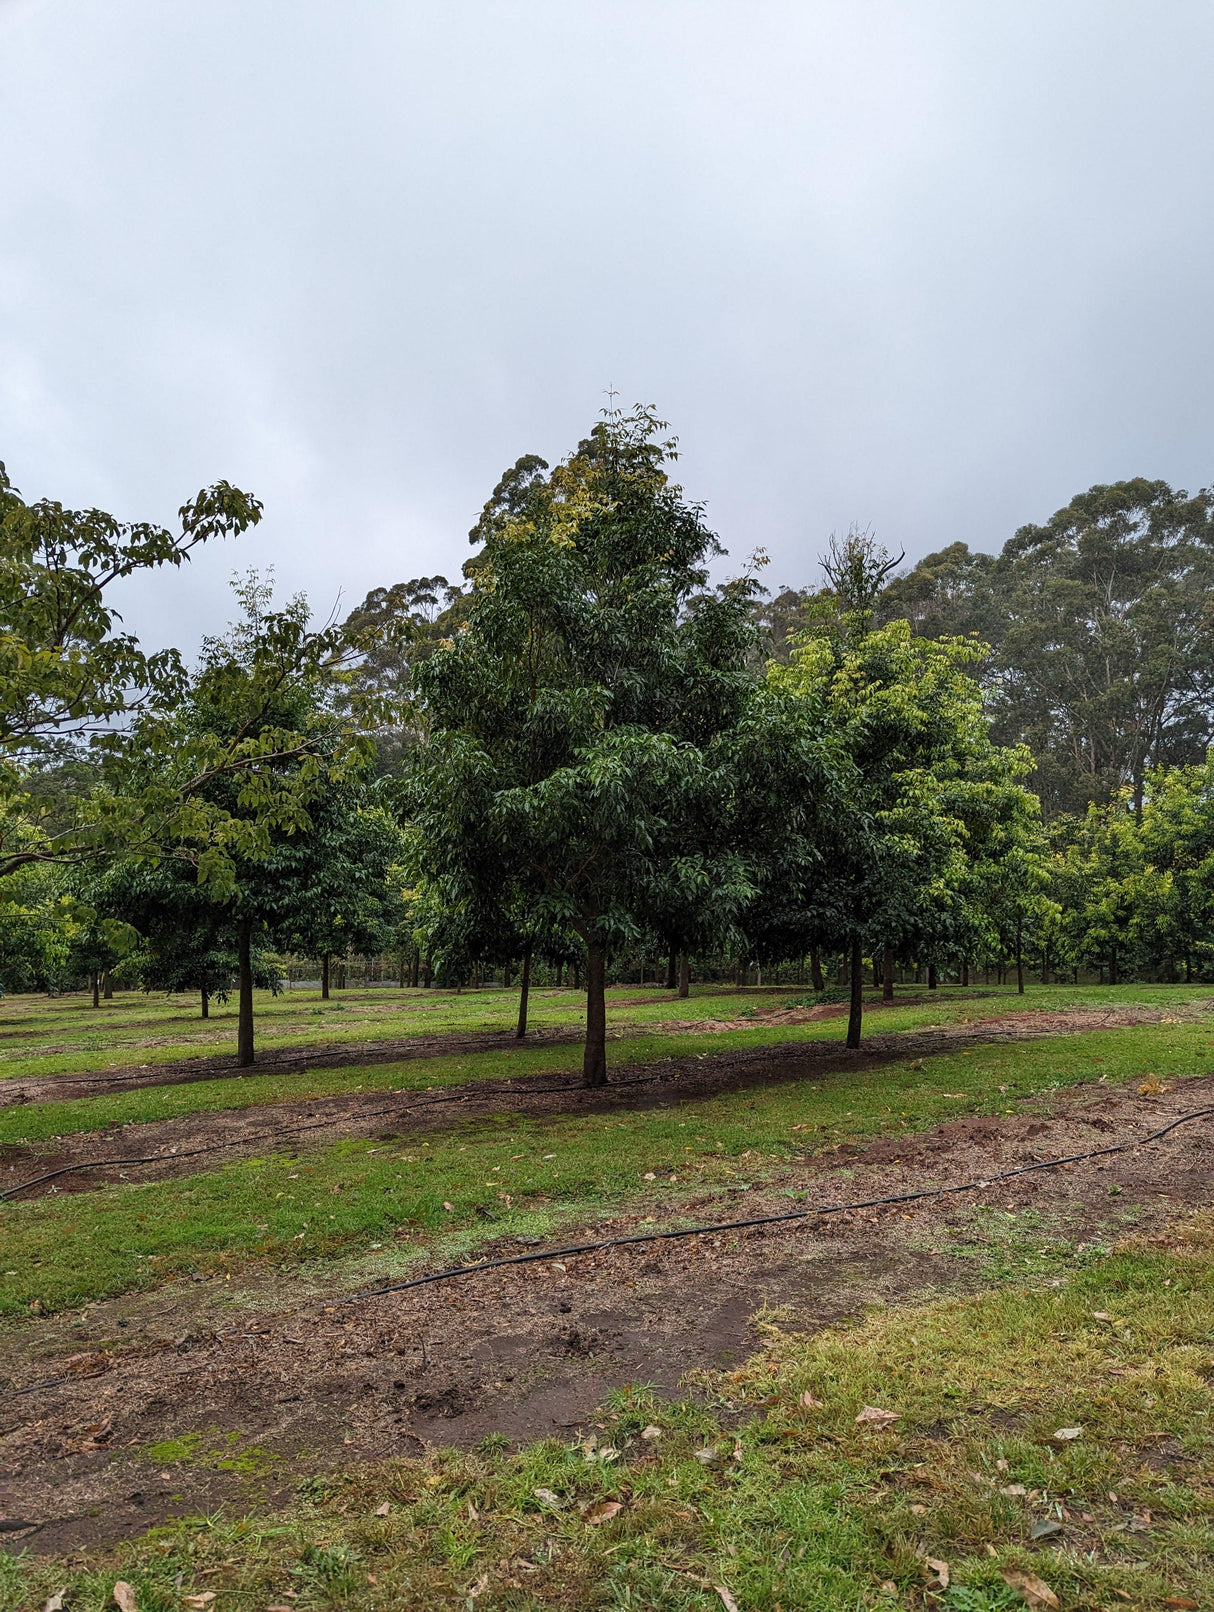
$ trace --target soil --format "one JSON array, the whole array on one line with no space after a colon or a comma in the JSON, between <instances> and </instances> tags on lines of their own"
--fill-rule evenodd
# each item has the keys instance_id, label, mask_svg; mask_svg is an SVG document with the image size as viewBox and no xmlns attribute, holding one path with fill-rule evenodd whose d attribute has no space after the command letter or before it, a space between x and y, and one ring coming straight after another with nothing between
<instances>
[{"instance_id":1,"label":"soil","mask_svg":"<svg viewBox=\"0 0 1214 1612\"><path fill-rule=\"evenodd\" d=\"M0 1147L0 1197L19 1195L24 1200L49 1194L91 1191L136 1174L140 1181L172 1178L194 1172L199 1156L238 1156L268 1144L374 1135L385 1140L421 1134L520 1109L536 1118L690 1101L754 1086L818 1078L846 1069L871 1069L892 1061L971 1046L1157 1021L1159 1014L1139 1009L1127 1011L1024 1012L980 1021L869 1037L860 1051L850 1052L835 1042L797 1042L706 1057L670 1058L655 1064L616 1066L608 1088L588 1089L567 1075L482 1083L473 1081L443 1090L347 1093L332 1097L191 1114L160 1121L134 1122L106 1131L79 1132L51 1146L15 1145Z\"/></svg>"},{"instance_id":2,"label":"soil","mask_svg":"<svg viewBox=\"0 0 1214 1612\"><path fill-rule=\"evenodd\" d=\"M472 1446L492 1432L514 1440L575 1435L612 1387L642 1380L670 1393L691 1368L729 1366L757 1344L752 1316L762 1304L782 1307L787 1327L811 1331L856 1313L864 1306L975 1286L982 1279L973 1261L938 1251L950 1228L965 1228L977 1207L1039 1211L1056 1235L1112 1242L1129 1227L1151 1233L1186 1210L1214 1205L1214 1121L1184 1125L1160 1142L946 1198L595 1253L494 1271L348 1304L350 1268L313 1268L314 1280L276 1272L180 1283L10 1329L5 1349L12 1385L0 1416L0 1522L15 1548L57 1553L134 1534L168 1516L277 1504L309 1473L443 1445ZM990 1176L993 1172L1142 1135L1214 1099L1214 1077L1193 1077L1154 1095L1096 1084L1039 1097L1012 1115L957 1119L925 1134L846 1147L782 1170L765 1187L688 1198L672 1187L667 1210L713 1222L788 1210L790 1187L825 1205ZM636 1232L639 1219L629 1216L566 1232L569 1242ZM193 1435L193 1443L173 1451L148 1446ZM515 1243L483 1246L483 1255L518 1251Z\"/></svg>"}]
</instances>

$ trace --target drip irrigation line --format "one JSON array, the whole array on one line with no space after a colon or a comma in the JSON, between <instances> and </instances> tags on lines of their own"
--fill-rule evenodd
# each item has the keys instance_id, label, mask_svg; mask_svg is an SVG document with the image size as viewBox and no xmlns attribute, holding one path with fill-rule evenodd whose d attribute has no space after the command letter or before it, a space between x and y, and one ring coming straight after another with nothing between
<instances>
[{"instance_id":1,"label":"drip irrigation line","mask_svg":"<svg viewBox=\"0 0 1214 1612\"><path fill-rule=\"evenodd\" d=\"M744 1229L920 1200L990 1187L997 1182L1039 1171L1119 1153L1159 1140L1186 1123L1214 1115L1213 1105L1187 1112L1148 1135L1078 1153L1032 1163L960 1183L770 1215L630 1235L451 1267L406 1281L384 1285L333 1301L323 1300L297 1308L294 1315L321 1308L331 1309L427 1285L504 1267L553 1260L625 1246ZM81 1377L62 1377L7 1390L5 1397L10 1399L104 1374L104 1370Z\"/></svg>"},{"instance_id":2,"label":"drip irrigation line","mask_svg":"<svg viewBox=\"0 0 1214 1612\"><path fill-rule=\"evenodd\" d=\"M333 1305L354 1303L439 1282L508 1266L548 1261L630 1245L732 1231L909 1202L968 1191L985 1189L998 1182L1039 1171L1122 1152L1161 1139L1179 1126L1214 1114L1214 1105L1187 1113L1147 1136L1049 1160L1036 1162L964 1182L861 1200L742 1219L635 1234L537 1252L516 1255L449 1268L401 1282L387 1284L333 1301Z\"/></svg>"},{"instance_id":3,"label":"drip irrigation line","mask_svg":"<svg viewBox=\"0 0 1214 1612\"><path fill-rule=\"evenodd\" d=\"M108 1158L88 1160L62 1166L0 1192L0 1202L13 1199L23 1192L65 1175L79 1171L173 1162L340 1124L340 1117L329 1118L276 1128L176 1152L126 1158ZM533 1099L572 1092L596 1093L639 1084L650 1084L661 1076L608 1081L607 1087L590 1087L581 1082L522 1090L511 1086L467 1088L475 1083L464 1083L454 1091L405 1105L394 1104L352 1116L361 1121L409 1113L427 1107L470 1100L479 1096L506 1096L518 1099Z\"/></svg>"}]
</instances>

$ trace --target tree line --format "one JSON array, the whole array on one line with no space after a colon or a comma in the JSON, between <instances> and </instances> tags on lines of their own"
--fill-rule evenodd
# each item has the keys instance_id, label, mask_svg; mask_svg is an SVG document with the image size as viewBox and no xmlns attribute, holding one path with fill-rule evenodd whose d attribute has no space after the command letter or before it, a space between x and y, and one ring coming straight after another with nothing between
<instances>
[{"instance_id":1,"label":"tree line","mask_svg":"<svg viewBox=\"0 0 1214 1612\"><path fill-rule=\"evenodd\" d=\"M137 569L181 564L198 543L240 534L261 516L257 501L222 483L183 507L177 532L24 500L0 477L0 658L0 982L9 990L121 979L155 990L239 997L239 1062L254 1061L253 988L278 983L283 955L315 958L325 987L350 954L395 954L404 977L456 984L491 973L519 983L522 1035L532 968L574 969L586 992L585 1081L606 1080L605 986L638 958L666 958L669 988L687 990L691 970L728 959L806 967L816 993L846 980L849 1045L859 1045L866 980L891 990L897 969L968 983L981 968L1099 973L1205 978L1214 967L1214 779L1207 756L1212 649L1207 601L1214 499L1140 481L1090 490L1041 527L1023 527L995 558L956 545L904 572L867 531L830 541L819 588L764 590L760 555L727 583L711 581L720 543L673 477L677 446L649 409L608 413L559 465L527 455L505 473L476 522L462 579L426 577L373 591L345 622L314 628L302 596L276 606L270 579L251 573L237 584L238 620L187 668L173 651L146 657L105 604L111 583Z\"/></svg>"}]
</instances>

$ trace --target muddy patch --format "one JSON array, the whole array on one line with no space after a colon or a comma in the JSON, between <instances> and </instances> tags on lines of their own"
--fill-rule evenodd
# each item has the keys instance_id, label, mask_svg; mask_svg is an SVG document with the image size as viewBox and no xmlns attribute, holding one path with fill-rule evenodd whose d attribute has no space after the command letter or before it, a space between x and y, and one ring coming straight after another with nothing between
<instances>
[{"instance_id":1,"label":"muddy patch","mask_svg":"<svg viewBox=\"0 0 1214 1612\"><path fill-rule=\"evenodd\" d=\"M58 1552L135 1533L165 1517L231 1505L269 1504L312 1473L438 1444L473 1445L493 1433L515 1440L576 1435L611 1388L642 1381L670 1393L694 1367L729 1368L755 1347L754 1315L766 1304L791 1328L813 1329L855 1314L870 1303L892 1303L1003 1279L982 1253L993 1210L1011 1235L1022 1222L1029 1242L1064 1232L1074 1245L1112 1243L1127 1232L1156 1230L1188 1209L1214 1205L1214 1121L1197 1120L1156 1143L1003 1182L989 1180L997 1170L1145 1135L1186 1111L1214 1102L1214 1078L1197 1076L1155 1096L1091 1086L1035 1100L1014 1116L960 1119L916 1137L888 1138L784 1168L762 1190L669 1197L667 1209L704 1223L784 1212L792 1189L817 1205L834 1205L966 1180L987 1180L986 1188L966 1195L882 1205L769 1227L712 1230L678 1242L637 1245L542 1261L347 1304L340 1269L309 1272L326 1290L307 1289L304 1277L274 1274L237 1281L189 1280L6 1331L4 1372L11 1378L0 1416L0 1491L16 1548ZM635 1215L568 1230L561 1243L627 1235L643 1228ZM483 1246L484 1255L518 1251L505 1240Z\"/></svg>"}]
</instances>

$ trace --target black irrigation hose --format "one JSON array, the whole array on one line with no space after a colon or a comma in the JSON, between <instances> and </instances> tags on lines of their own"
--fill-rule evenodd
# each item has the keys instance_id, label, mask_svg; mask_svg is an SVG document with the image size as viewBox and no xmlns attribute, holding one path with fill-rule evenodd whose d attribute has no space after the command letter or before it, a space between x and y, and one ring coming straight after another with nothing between
<instances>
[{"instance_id":1,"label":"black irrigation hose","mask_svg":"<svg viewBox=\"0 0 1214 1612\"><path fill-rule=\"evenodd\" d=\"M985 1189L994 1183L1034 1172L1122 1152L1160 1139L1179 1126L1199 1118L1214 1115L1214 1105L1188 1112L1155 1132L1136 1139L1046 1161L1036 1162L970 1181L846 1203L816 1207L777 1214L683 1228L642 1233L449 1268L405 1281L385 1285L333 1302L337 1304L349 1304L438 1282L507 1266L546 1261L633 1244L674 1239L749 1228L914 1201L949 1194Z\"/></svg>"},{"instance_id":2,"label":"black irrigation hose","mask_svg":"<svg viewBox=\"0 0 1214 1612\"><path fill-rule=\"evenodd\" d=\"M20 1193L67 1174L85 1170L136 1166L155 1163L167 1163L295 1134L340 1123L340 1117L329 1118L259 1132L177 1152L137 1157L88 1160L60 1167L0 1192L0 1202L13 1199ZM523 1090L508 1086L467 1088L475 1083L464 1083L451 1092L402 1106L397 1104L351 1116L361 1121L397 1115L436 1105L469 1100L475 1097L503 1095L520 1099L531 1099L570 1092L600 1092L603 1087L588 1087L582 1082ZM637 1077L629 1079L609 1081L607 1089L616 1089L632 1085L647 1084L662 1077Z\"/></svg>"},{"instance_id":3,"label":"black irrigation hose","mask_svg":"<svg viewBox=\"0 0 1214 1612\"><path fill-rule=\"evenodd\" d=\"M807 1219L814 1216L849 1212L866 1208L886 1206L972 1190L984 1190L996 1182L1047 1169L1118 1153L1159 1140L1181 1125L1214 1114L1214 1105L1185 1113L1147 1136L1045 1161L1040 1161L962 1183L766 1216L626 1236L444 1269L418 1278L382 1286L332 1302L321 1300L302 1309L332 1308L459 1277L508 1266L547 1261L624 1246ZM5 1398L12 1399L89 1377L54 1379L8 1390Z\"/></svg>"}]
</instances>

